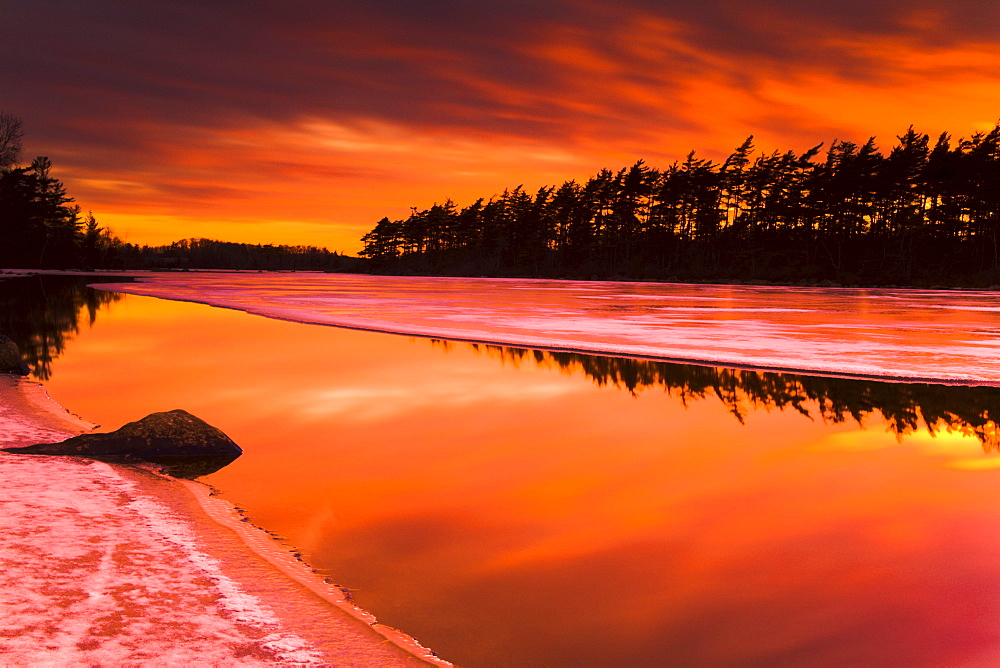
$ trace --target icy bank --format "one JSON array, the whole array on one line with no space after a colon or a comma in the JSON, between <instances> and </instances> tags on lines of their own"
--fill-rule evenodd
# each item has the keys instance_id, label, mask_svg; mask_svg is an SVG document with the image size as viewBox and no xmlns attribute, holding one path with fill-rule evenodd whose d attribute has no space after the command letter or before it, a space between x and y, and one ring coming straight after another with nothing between
<instances>
[{"instance_id":1,"label":"icy bank","mask_svg":"<svg viewBox=\"0 0 1000 668\"><path fill-rule=\"evenodd\" d=\"M422 660L390 643L363 620L343 612L304 586L257 558L235 534L202 517L196 501L180 484L137 471L79 458L17 455L0 452L0 478L4 479L0 508L0 594L0 651L5 665L178 665L184 662L201 665L270 664L370 666L427 665ZM15 446L61 439L85 430L89 426L58 410L36 384L0 374L0 446Z\"/></svg>"},{"instance_id":2,"label":"icy bank","mask_svg":"<svg viewBox=\"0 0 1000 668\"><path fill-rule=\"evenodd\" d=\"M1000 301L994 292L888 289L805 288L565 281L516 279L474 279L307 274L170 273L141 276L139 283L94 285L102 289L211 304L280 319L450 339L774 370L888 379L1000 386Z\"/></svg>"}]
</instances>

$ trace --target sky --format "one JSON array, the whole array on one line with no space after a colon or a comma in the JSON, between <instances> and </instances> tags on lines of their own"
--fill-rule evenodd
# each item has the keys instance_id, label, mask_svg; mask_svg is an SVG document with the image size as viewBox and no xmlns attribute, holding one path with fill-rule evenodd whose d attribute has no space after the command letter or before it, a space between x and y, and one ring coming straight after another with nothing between
<instances>
[{"instance_id":1,"label":"sky","mask_svg":"<svg viewBox=\"0 0 1000 668\"><path fill-rule=\"evenodd\" d=\"M384 216L395 219L449 198L461 206L521 184L529 189L587 178L602 168L621 169L640 159L661 168L695 150L703 157L722 159L752 133L759 150L802 151L833 139L861 142L874 135L884 150L910 125L933 136L947 130L957 138L994 127L1000 117L1000 4L992 0L698 0L615 0L496 0L488 4L464 0L276 1L0 0L0 109L24 120L26 160L46 154L78 203L129 242L155 245L193 236L251 243L311 244L353 254L361 248L360 237Z\"/></svg>"}]
</instances>

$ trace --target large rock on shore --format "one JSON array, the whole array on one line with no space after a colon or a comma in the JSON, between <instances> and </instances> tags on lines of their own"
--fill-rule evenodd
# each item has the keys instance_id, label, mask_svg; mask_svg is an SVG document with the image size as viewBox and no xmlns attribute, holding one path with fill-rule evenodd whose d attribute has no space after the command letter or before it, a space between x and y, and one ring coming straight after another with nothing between
<instances>
[{"instance_id":1,"label":"large rock on shore","mask_svg":"<svg viewBox=\"0 0 1000 668\"><path fill-rule=\"evenodd\" d=\"M21 375L26 375L28 370L21 360L19 348L14 341L5 335L0 335L0 373L13 373Z\"/></svg>"},{"instance_id":2,"label":"large rock on shore","mask_svg":"<svg viewBox=\"0 0 1000 668\"><path fill-rule=\"evenodd\" d=\"M115 461L126 460L138 460L164 465L170 474L182 477L195 477L212 472L233 461L242 454L242 449L220 430L185 411L180 409L151 414L135 422L129 423L114 432L79 435L58 443L42 444L4 449L9 452L21 454L74 455Z\"/></svg>"}]
</instances>

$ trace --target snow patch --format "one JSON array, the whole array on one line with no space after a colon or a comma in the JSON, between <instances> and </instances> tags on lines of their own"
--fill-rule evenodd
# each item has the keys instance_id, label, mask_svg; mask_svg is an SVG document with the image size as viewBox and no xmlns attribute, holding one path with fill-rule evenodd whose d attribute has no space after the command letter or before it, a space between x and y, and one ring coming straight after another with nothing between
<instances>
[{"instance_id":1,"label":"snow patch","mask_svg":"<svg viewBox=\"0 0 1000 668\"><path fill-rule=\"evenodd\" d=\"M164 665L192 662L202 665L261 663L320 665L326 662L305 640L283 629L274 613L222 572L221 563L201 550L190 524L116 471L110 464L85 459L0 452L0 479L4 480L0 500L0 593L0 651L5 665L119 665L132 663ZM30 384L4 381L0 386L0 443L6 447L61 441L74 433L49 426L59 418L51 413L32 414L35 406L24 398Z\"/></svg>"}]
</instances>

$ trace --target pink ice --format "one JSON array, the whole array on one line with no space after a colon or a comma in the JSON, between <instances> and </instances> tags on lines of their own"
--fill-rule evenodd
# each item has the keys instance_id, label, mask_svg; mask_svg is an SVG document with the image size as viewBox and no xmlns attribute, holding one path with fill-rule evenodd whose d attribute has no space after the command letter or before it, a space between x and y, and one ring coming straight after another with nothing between
<instances>
[{"instance_id":1,"label":"pink ice","mask_svg":"<svg viewBox=\"0 0 1000 668\"><path fill-rule=\"evenodd\" d=\"M326 611L321 600L267 602L251 590L273 574L249 584L227 576L228 564L203 547L205 530L144 487L141 473L84 458L20 455L0 451L0 562L0 656L4 665L220 665L286 664L301 665L407 665L421 662L399 650L358 620L329 609L330 619L321 626L331 637L315 634L317 610ZM40 387L0 373L0 448L56 441L83 430L84 425L39 400ZM283 607L300 608L309 619L310 639L300 635ZM176 481L164 483L185 493Z\"/></svg>"},{"instance_id":2,"label":"pink ice","mask_svg":"<svg viewBox=\"0 0 1000 668\"><path fill-rule=\"evenodd\" d=\"M139 283L94 286L142 295L204 303L281 319L424 336L560 350L570 350L722 365L864 377L989 385L1000 385L1000 302L994 292L894 289L807 288L505 279L398 277L301 273L267 274L193 272L141 275Z\"/></svg>"}]
</instances>

